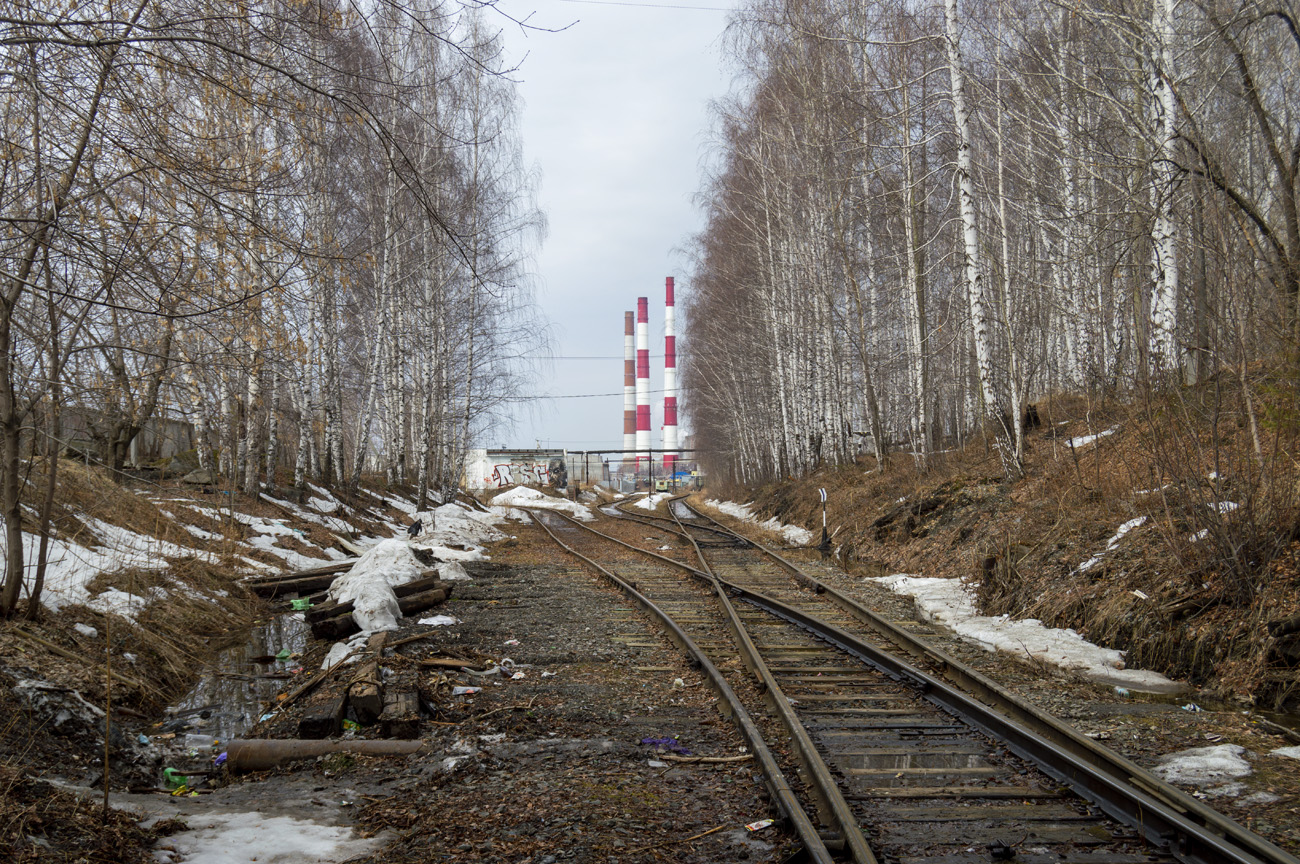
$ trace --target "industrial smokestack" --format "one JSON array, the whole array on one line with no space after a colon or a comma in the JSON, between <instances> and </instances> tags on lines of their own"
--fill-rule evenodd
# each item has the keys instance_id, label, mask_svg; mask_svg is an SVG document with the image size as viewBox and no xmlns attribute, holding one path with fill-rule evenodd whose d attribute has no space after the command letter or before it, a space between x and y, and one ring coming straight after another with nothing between
<instances>
[{"instance_id":1,"label":"industrial smokestack","mask_svg":"<svg viewBox=\"0 0 1300 864\"><path fill-rule=\"evenodd\" d=\"M638 470L649 467L650 449L649 357L648 338L648 298L640 297L637 302L636 345L636 429L635 440ZM646 460L643 466L642 459Z\"/></svg>"},{"instance_id":2,"label":"industrial smokestack","mask_svg":"<svg viewBox=\"0 0 1300 864\"><path fill-rule=\"evenodd\" d=\"M675 352L674 278L666 277L664 394L664 404L663 447L666 452L663 458L663 464L666 472L672 473L677 456L675 452L678 445Z\"/></svg>"},{"instance_id":3,"label":"industrial smokestack","mask_svg":"<svg viewBox=\"0 0 1300 864\"><path fill-rule=\"evenodd\" d=\"M629 311L625 313L624 364L624 407L623 430L623 470L627 471L627 464L635 460L637 418L636 411L635 329L633 312Z\"/></svg>"}]
</instances>

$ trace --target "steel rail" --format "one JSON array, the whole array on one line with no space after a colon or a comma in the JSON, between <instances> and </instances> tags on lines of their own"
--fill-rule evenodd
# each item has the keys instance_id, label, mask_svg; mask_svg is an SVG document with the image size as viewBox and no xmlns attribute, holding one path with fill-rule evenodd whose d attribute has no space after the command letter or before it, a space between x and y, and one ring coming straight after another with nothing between
<instances>
[{"instance_id":1,"label":"steel rail","mask_svg":"<svg viewBox=\"0 0 1300 864\"><path fill-rule=\"evenodd\" d=\"M760 730L721 672L698 645L671 617L629 582L564 543L539 516L541 512L558 516L576 525L582 524L561 513L543 508L522 508L532 513L535 522L565 551L589 565L636 602L639 607L659 621L675 644L689 655L693 664L703 671L713 691L730 714L761 767L765 782L782 815L792 823L810 858L819 864L834 864L832 856L764 740ZM679 564L655 555L668 563Z\"/></svg>"},{"instance_id":2,"label":"steel rail","mask_svg":"<svg viewBox=\"0 0 1300 864\"><path fill-rule=\"evenodd\" d=\"M829 767L819 754L811 737L798 717L778 681L764 660L722 586L722 581L717 578L694 537L683 528L681 532L690 542L702 567L709 575L718 597L726 611L736 641L748 667L761 680L765 701L781 722L790 738L795 752L818 793L819 802L839 829L839 833L857 864L877 864L877 860Z\"/></svg>"},{"instance_id":3,"label":"steel rail","mask_svg":"<svg viewBox=\"0 0 1300 864\"><path fill-rule=\"evenodd\" d=\"M835 589L810 576L775 551L740 534L683 502L693 514L741 538L776 561L802 584L824 594L840 608L914 656L927 660L951 683L1003 715L1016 726L1033 732L1052 748L1047 752L1067 758L1067 765L1089 766L1088 775L1099 775L1089 788L1114 798L1121 789L1134 789L1135 803L1145 797L1151 804L1132 813L1111 811L1120 804L1120 799L1096 802L1111 815L1145 832L1160 845L1169 846L1176 841L1180 826L1187 826L1187 834L1201 844L1201 852L1187 851L1187 861L1254 861L1272 864L1300 864L1299 859L1121 755L1095 742L1059 719L1029 703L984 676L895 625ZM1156 831L1144 816L1168 816L1168 824ZM1185 857L1178 849L1170 848L1174 855ZM763 595L739 589L758 598ZM795 617L804 614L790 608ZM1212 857L1198 857L1207 851Z\"/></svg>"}]
</instances>

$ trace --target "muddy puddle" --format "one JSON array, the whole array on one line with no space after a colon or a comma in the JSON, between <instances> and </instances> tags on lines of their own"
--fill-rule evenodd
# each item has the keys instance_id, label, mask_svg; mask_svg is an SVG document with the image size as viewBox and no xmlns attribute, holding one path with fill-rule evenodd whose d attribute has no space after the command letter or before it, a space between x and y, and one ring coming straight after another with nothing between
<instances>
[{"instance_id":1,"label":"muddy puddle","mask_svg":"<svg viewBox=\"0 0 1300 864\"><path fill-rule=\"evenodd\" d=\"M266 705L282 690L292 685L302 671L297 655L303 652L311 632L301 612L279 615L252 628L245 644L224 651L204 673L194 688L167 711L170 718L163 726L163 731L199 733L225 741L239 736L257 721Z\"/></svg>"}]
</instances>

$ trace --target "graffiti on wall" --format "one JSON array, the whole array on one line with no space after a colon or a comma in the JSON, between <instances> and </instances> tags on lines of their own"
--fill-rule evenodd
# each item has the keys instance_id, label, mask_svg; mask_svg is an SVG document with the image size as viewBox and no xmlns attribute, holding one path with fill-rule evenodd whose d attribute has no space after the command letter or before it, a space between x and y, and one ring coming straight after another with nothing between
<instances>
[{"instance_id":1,"label":"graffiti on wall","mask_svg":"<svg viewBox=\"0 0 1300 864\"><path fill-rule=\"evenodd\" d=\"M515 462L511 463L498 463L493 466L493 473L487 481L498 488L514 484L533 485L547 485L550 481L550 474L547 464L530 462Z\"/></svg>"}]
</instances>

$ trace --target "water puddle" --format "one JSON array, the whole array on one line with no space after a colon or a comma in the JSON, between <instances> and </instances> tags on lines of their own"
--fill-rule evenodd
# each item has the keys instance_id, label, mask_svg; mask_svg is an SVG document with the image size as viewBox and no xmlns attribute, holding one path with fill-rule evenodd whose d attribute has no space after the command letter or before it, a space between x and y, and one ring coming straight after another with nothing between
<instances>
[{"instance_id":1,"label":"water puddle","mask_svg":"<svg viewBox=\"0 0 1300 864\"><path fill-rule=\"evenodd\" d=\"M174 718L163 726L164 731L197 732L225 741L239 736L257 721L264 706L297 678L298 659L277 660L275 656L284 651L293 654L303 652L311 630L300 612L280 615L253 627L245 644L223 652L187 695L167 711Z\"/></svg>"}]
</instances>

